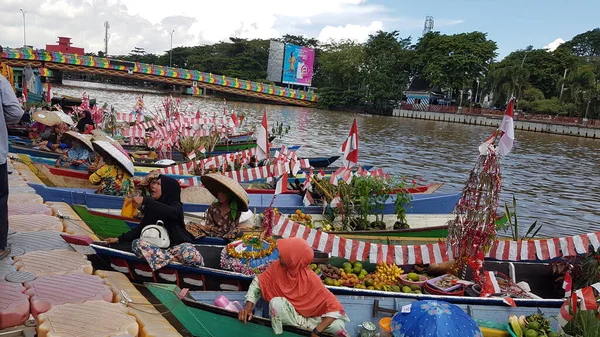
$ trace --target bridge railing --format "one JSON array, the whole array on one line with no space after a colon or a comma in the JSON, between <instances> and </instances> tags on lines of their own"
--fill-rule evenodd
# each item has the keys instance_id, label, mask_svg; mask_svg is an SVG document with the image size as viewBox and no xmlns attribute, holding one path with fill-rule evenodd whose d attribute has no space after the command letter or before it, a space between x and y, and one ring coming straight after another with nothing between
<instances>
[{"instance_id":1,"label":"bridge railing","mask_svg":"<svg viewBox=\"0 0 600 337\"><path fill-rule=\"evenodd\" d=\"M266 84L259 82L243 80L236 78L193 70L133 62L133 69L123 64L111 64L110 58L99 57L64 53L60 52L50 52L42 49L22 48L6 48L0 57L8 59L27 60L58 63L115 70L130 71L136 73L183 79L233 88L289 98L313 102L317 101L317 95L313 92L288 88L270 84Z\"/></svg>"}]
</instances>

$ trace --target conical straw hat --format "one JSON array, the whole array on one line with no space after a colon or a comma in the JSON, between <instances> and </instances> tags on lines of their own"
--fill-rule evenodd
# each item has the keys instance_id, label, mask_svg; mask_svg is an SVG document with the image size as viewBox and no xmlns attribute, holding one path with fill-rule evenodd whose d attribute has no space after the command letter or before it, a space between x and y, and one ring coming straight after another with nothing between
<instances>
[{"instance_id":1,"label":"conical straw hat","mask_svg":"<svg viewBox=\"0 0 600 337\"><path fill-rule=\"evenodd\" d=\"M109 143L113 145L114 146L126 156L129 157L130 154L125 150L119 142L100 129L95 129L91 131L92 135L92 140L95 141L104 141Z\"/></svg>"},{"instance_id":2,"label":"conical straw hat","mask_svg":"<svg viewBox=\"0 0 600 337\"><path fill-rule=\"evenodd\" d=\"M45 110L40 110L42 111L38 111L34 112L31 118L37 122L38 122L47 126L53 126L63 122L59 116L55 113L51 111Z\"/></svg>"},{"instance_id":3,"label":"conical straw hat","mask_svg":"<svg viewBox=\"0 0 600 337\"><path fill-rule=\"evenodd\" d=\"M190 186L181 190L181 202L185 203L202 204L211 204L215 201L215 197L206 188L199 186Z\"/></svg>"},{"instance_id":4,"label":"conical straw hat","mask_svg":"<svg viewBox=\"0 0 600 337\"><path fill-rule=\"evenodd\" d=\"M61 119L61 121L71 126L75 124L71 117L65 113L61 111L51 111L55 114Z\"/></svg>"},{"instance_id":5,"label":"conical straw hat","mask_svg":"<svg viewBox=\"0 0 600 337\"><path fill-rule=\"evenodd\" d=\"M212 195L216 197L218 191L229 192L235 195L239 200L238 209L243 212L248 211L248 207L249 199L247 194L243 187L239 183L232 179L226 176L219 174L214 173L212 174L208 174L201 177L201 181L204 187L209 190Z\"/></svg>"},{"instance_id":6,"label":"conical straw hat","mask_svg":"<svg viewBox=\"0 0 600 337\"><path fill-rule=\"evenodd\" d=\"M94 151L94 148L91 141L91 137L90 136L81 134L75 131L68 131L63 135L72 137L78 141L79 141L86 145L86 146L90 151Z\"/></svg>"},{"instance_id":7,"label":"conical straw hat","mask_svg":"<svg viewBox=\"0 0 600 337\"><path fill-rule=\"evenodd\" d=\"M113 145L111 143L103 141L93 141L92 143L95 150L102 156L108 156L114 159L132 176L134 175L134 167L133 163L129 157L123 153Z\"/></svg>"}]
</instances>

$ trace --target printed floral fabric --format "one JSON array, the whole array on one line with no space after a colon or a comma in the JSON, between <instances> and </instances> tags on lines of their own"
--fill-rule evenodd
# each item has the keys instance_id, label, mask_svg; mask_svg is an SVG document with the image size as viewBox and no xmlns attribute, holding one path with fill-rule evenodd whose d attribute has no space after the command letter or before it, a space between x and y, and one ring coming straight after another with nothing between
<instances>
[{"instance_id":1,"label":"printed floral fabric","mask_svg":"<svg viewBox=\"0 0 600 337\"><path fill-rule=\"evenodd\" d=\"M144 240L137 239L132 242L132 251L140 258L144 258L148 263L153 271L155 271L167 265L171 262L179 262L185 265L196 267L200 267L204 266L204 261L202 256L192 244L188 243L184 243L167 249L163 249L151 244Z\"/></svg>"},{"instance_id":2,"label":"printed floral fabric","mask_svg":"<svg viewBox=\"0 0 600 337\"><path fill-rule=\"evenodd\" d=\"M87 167L89 164L89 150L85 148L81 147L73 148L68 150L66 154L60 157L60 163L70 163L76 166L80 166Z\"/></svg>"},{"instance_id":3,"label":"printed floral fabric","mask_svg":"<svg viewBox=\"0 0 600 337\"><path fill-rule=\"evenodd\" d=\"M283 333L283 326L292 326L312 331L316 327L321 323L323 317L331 317L337 319L324 331L339 337L345 337L349 335L345 329L345 322L349 322L349 318L342 312L333 312L327 313L321 317L304 317L297 312L291 303L282 297L274 297L269 303L269 308L273 330L275 334L279 334ZM258 280L256 276L251 283L249 289L246 294L245 300L255 304L262 296Z\"/></svg>"},{"instance_id":4,"label":"printed floral fabric","mask_svg":"<svg viewBox=\"0 0 600 337\"><path fill-rule=\"evenodd\" d=\"M128 172L116 165L104 165L97 170L97 171L90 175L89 180L94 185L100 185L96 192L98 194L122 196L126 196L131 195L134 191L134 184Z\"/></svg>"},{"instance_id":5,"label":"printed floral fabric","mask_svg":"<svg viewBox=\"0 0 600 337\"><path fill-rule=\"evenodd\" d=\"M233 220L229 211L223 212L218 206L218 204L213 204L208 209L206 213L206 220L205 225L192 222L186 224L186 230L197 238L206 236L213 237L218 237L226 239L234 239L241 235L241 231L237 227L239 223L239 219Z\"/></svg>"}]
</instances>

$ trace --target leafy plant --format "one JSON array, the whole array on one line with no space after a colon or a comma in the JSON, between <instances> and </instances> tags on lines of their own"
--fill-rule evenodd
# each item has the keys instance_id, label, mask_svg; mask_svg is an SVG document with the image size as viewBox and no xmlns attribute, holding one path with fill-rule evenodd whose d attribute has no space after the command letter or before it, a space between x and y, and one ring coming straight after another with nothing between
<instances>
[{"instance_id":1,"label":"leafy plant","mask_svg":"<svg viewBox=\"0 0 600 337\"><path fill-rule=\"evenodd\" d=\"M536 220L529 226L527 231L525 235L521 236L520 237L518 220L517 213L517 204L515 196L513 195L512 211L509 207L507 203L505 203L505 215L507 219L506 223L499 225L499 229L503 229L506 233L509 229L511 231L512 239L515 241L528 240L535 238L543 226L543 224L538 225Z\"/></svg>"},{"instance_id":2,"label":"leafy plant","mask_svg":"<svg viewBox=\"0 0 600 337\"><path fill-rule=\"evenodd\" d=\"M577 337L600 337L600 319L598 319L596 311L588 310L578 310L575 314L573 319L566 325L564 329L566 333L570 336Z\"/></svg>"}]
</instances>

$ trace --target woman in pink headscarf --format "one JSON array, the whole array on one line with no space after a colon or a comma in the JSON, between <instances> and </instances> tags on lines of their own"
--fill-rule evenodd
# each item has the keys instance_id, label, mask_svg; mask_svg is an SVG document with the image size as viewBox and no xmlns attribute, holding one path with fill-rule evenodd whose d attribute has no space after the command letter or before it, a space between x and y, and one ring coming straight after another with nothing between
<instances>
[{"instance_id":1,"label":"woman in pink headscarf","mask_svg":"<svg viewBox=\"0 0 600 337\"><path fill-rule=\"evenodd\" d=\"M275 334L283 334L283 325L292 326L312 331L312 337L321 336L324 331L339 337L348 336L344 326L348 319L340 302L323 284L320 279L309 267L314 257L314 252L302 238L289 238L276 241L279 252L279 260L274 262L268 269L253 280L246 296L246 305L244 310L240 311L238 317L243 323L252 318L252 311L257 301L262 297L269 303L272 325Z\"/></svg>"}]
</instances>

